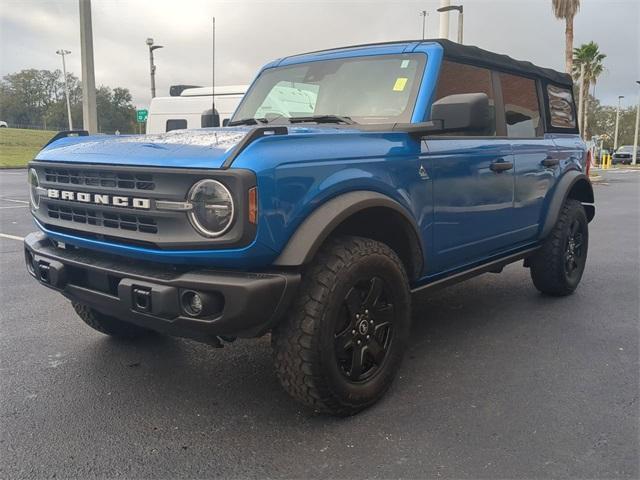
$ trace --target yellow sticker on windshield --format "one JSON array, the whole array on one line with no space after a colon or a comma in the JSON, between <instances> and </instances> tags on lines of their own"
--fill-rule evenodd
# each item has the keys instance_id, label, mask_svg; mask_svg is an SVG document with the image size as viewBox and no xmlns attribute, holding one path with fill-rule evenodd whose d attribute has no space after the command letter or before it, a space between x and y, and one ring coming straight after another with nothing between
<instances>
[{"instance_id":1,"label":"yellow sticker on windshield","mask_svg":"<svg viewBox=\"0 0 640 480\"><path fill-rule=\"evenodd\" d=\"M393 91L395 91L399 92L404 91L405 88L408 80L408 78L404 77L401 77L397 78L395 83L393 87Z\"/></svg>"}]
</instances>

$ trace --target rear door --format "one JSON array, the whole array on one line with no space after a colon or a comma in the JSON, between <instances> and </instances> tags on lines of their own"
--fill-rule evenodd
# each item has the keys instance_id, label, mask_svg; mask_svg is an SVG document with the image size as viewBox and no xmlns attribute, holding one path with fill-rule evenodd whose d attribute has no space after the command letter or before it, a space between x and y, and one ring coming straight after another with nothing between
<instances>
[{"instance_id":1,"label":"rear door","mask_svg":"<svg viewBox=\"0 0 640 480\"><path fill-rule=\"evenodd\" d=\"M554 178L559 170L561 157L551 137L545 136L537 80L508 73L499 72L500 89L504 108L504 116L507 136L510 142L515 161L515 184L513 229L511 239L515 244L535 239L541 219L544 202L548 192L554 183Z\"/></svg>"},{"instance_id":2,"label":"rear door","mask_svg":"<svg viewBox=\"0 0 640 480\"><path fill-rule=\"evenodd\" d=\"M427 170L433 177L434 215L433 242L433 260L429 274L439 273L481 261L502 251L513 243L512 235L516 227L514 220L514 162L509 139L496 137L495 114L493 124L487 132L478 132L472 136L446 135L430 137L426 141L429 153ZM495 77L489 69L444 60L442 65L434 101L449 95L464 93L487 93L495 113Z\"/></svg>"}]
</instances>

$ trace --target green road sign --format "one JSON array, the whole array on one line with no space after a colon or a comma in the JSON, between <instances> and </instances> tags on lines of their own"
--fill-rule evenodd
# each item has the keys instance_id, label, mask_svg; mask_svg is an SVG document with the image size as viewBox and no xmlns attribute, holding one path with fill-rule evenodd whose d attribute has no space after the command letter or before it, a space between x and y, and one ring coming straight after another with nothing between
<instances>
[{"instance_id":1,"label":"green road sign","mask_svg":"<svg viewBox=\"0 0 640 480\"><path fill-rule=\"evenodd\" d=\"M137 121L138 123L142 123L146 122L148 115L148 110L144 109L140 109L142 110L137 110Z\"/></svg>"}]
</instances>

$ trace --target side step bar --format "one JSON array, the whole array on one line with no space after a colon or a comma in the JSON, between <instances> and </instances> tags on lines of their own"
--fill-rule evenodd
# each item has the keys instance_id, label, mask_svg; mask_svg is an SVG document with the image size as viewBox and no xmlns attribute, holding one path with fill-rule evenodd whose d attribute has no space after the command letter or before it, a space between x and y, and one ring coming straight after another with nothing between
<instances>
[{"instance_id":1,"label":"side step bar","mask_svg":"<svg viewBox=\"0 0 640 480\"><path fill-rule=\"evenodd\" d=\"M526 258L541 247L535 247L512 254L508 256L485 263L457 273L452 275L426 284L412 289L411 294L431 291L435 291L440 289L463 281L482 274L494 271L498 271L507 265Z\"/></svg>"}]
</instances>

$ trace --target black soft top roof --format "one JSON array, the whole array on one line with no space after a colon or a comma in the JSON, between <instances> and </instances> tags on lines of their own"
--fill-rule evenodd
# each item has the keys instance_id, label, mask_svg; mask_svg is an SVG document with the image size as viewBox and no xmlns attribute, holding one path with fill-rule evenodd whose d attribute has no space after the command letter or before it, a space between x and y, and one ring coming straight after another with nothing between
<instances>
[{"instance_id":1,"label":"black soft top roof","mask_svg":"<svg viewBox=\"0 0 640 480\"><path fill-rule=\"evenodd\" d=\"M573 83L570 75L551 69L537 66L530 62L517 60L503 54L499 54L473 46L462 45L445 39L432 39L424 42L434 42L438 43L444 48L444 57L464 63L469 63L512 72L546 79L554 83L566 86L571 87Z\"/></svg>"},{"instance_id":2,"label":"black soft top roof","mask_svg":"<svg viewBox=\"0 0 640 480\"><path fill-rule=\"evenodd\" d=\"M539 67L530 62L517 60L505 55L496 53L473 46L465 45L444 39L426 39L422 40L406 40L354 45L305 53L301 55L372 46L399 44L422 43L438 43L444 48L444 57L463 63L467 63L541 78L560 85L571 87L573 83L570 75L547 68Z\"/></svg>"}]
</instances>

